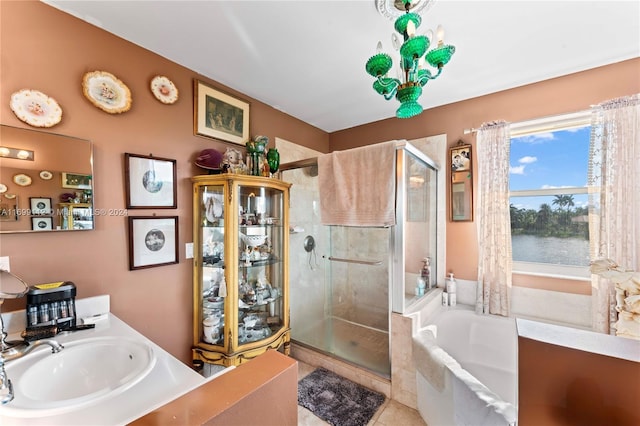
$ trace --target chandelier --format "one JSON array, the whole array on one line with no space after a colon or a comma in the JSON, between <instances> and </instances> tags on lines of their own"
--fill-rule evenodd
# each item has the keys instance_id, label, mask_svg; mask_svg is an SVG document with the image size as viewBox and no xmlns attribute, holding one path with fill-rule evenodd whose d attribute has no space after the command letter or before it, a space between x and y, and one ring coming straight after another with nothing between
<instances>
[{"instance_id":1,"label":"chandelier","mask_svg":"<svg viewBox=\"0 0 640 426\"><path fill-rule=\"evenodd\" d=\"M392 58L387 54L382 52L382 43L378 42L376 54L369 59L366 64L366 72L376 79L373 85L374 90L388 100L395 96L400 105L396 112L397 118L409 118L420 114L423 110L422 106L417 102L422 93L422 89L429 80L436 79L441 73L444 65L448 63L455 51L455 46L443 44L443 28L439 25L436 32L437 44L432 50L428 51L432 39L431 30L425 35L416 35L416 30L421 24L421 16L411 10L424 8L431 0L395 0L393 6L400 11L405 11L395 20L394 29L402 36L403 42L395 32L392 36L393 47L400 51L400 71L397 79L387 76L393 65ZM387 2L392 0L376 0L379 11L388 16L387 12L382 12L382 4L388 6ZM425 67L425 61L433 68L434 72Z\"/></svg>"}]
</instances>

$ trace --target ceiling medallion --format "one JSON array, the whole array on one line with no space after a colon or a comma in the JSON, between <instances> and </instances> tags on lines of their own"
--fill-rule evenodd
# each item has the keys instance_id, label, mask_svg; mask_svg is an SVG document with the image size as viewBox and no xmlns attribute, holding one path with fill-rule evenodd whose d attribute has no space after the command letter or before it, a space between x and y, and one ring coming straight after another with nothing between
<instances>
[{"instance_id":1,"label":"ceiling medallion","mask_svg":"<svg viewBox=\"0 0 640 426\"><path fill-rule=\"evenodd\" d=\"M375 0L377 10L382 15L388 19L393 20L406 12L405 1L403 0ZM433 4L436 0L416 0L410 2L409 11L418 14L427 11Z\"/></svg>"}]
</instances>

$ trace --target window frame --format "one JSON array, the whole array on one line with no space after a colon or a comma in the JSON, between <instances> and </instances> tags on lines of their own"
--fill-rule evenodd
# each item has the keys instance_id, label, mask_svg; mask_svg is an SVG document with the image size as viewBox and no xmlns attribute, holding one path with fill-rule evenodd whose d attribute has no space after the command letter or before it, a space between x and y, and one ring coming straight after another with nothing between
<instances>
[{"instance_id":1,"label":"window frame","mask_svg":"<svg viewBox=\"0 0 640 426\"><path fill-rule=\"evenodd\" d=\"M591 126L591 110L585 110L577 112L551 116L530 120L512 123L510 127L510 141L515 138L547 132L555 132ZM588 266L580 267L579 266L520 261L515 261L512 256L512 273L516 274L584 281L590 281L590 271ZM566 187L550 189L533 189L510 191L509 198L527 196L548 196L582 194L588 194L596 188L586 185L582 187Z\"/></svg>"}]
</instances>

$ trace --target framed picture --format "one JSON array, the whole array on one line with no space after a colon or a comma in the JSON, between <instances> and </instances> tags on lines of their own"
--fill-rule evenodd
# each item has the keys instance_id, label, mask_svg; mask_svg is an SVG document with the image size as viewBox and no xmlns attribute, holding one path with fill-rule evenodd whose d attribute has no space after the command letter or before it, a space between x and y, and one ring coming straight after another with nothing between
<instances>
[{"instance_id":1,"label":"framed picture","mask_svg":"<svg viewBox=\"0 0 640 426\"><path fill-rule=\"evenodd\" d=\"M195 134L243 145L249 140L249 103L245 102L215 89L195 79L194 84L194 130Z\"/></svg>"},{"instance_id":2,"label":"framed picture","mask_svg":"<svg viewBox=\"0 0 640 426\"><path fill-rule=\"evenodd\" d=\"M140 217L128 216L129 238L129 269L132 270L153 267L178 263L178 216L168 216L164 217L152 216L138 216Z\"/></svg>"},{"instance_id":3,"label":"framed picture","mask_svg":"<svg viewBox=\"0 0 640 426\"><path fill-rule=\"evenodd\" d=\"M451 170L455 172L458 171L464 171L471 170L471 145L458 145L450 149L451 157Z\"/></svg>"},{"instance_id":4,"label":"framed picture","mask_svg":"<svg viewBox=\"0 0 640 426\"><path fill-rule=\"evenodd\" d=\"M17 197L13 197L15 198L5 201L5 200L0 201L0 221L10 222L17 221L19 217L17 209Z\"/></svg>"},{"instance_id":5,"label":"framed picture","mask_svg":"<svg viewBox=\"0 0 640 426\"><path fill-rule=\"evenodd\" d=\"M53 228L53 218L51 217L31 217L32 226L32 230L37 231L52 230Z\"/></svg>"},{"instance_id":6,"label":"framed picture","mask_svg":"<svg viewBox=\"0 0 640 426\"><path fill-rule=\"evenodd\" d=\"M52 199L44 197L30 197L30 207L31 215L52 215Z\"/></svg>"},{"instance_id":7,"label":"framed picture","mask_svg":"<svg viewBox=\"0 0 640 426\"><path fill-rule=\"evenodd\" d=\"M74 173L62 172L61 177L62 184L60 185L64 188L83 189L91 189L91 182L92 178L91 175L79 174Z\"/></svg>"},{"instance_id":8,"label":"framed picture","mask_svg":"<svg viewBox=\"0 0 640 426\"><path fill-rule=\"evenodd\" d=\"M471 145L464 144L462 140L458 144L450 149L451 173L450 200L450 215L451 221L459 222L466 221L473 221L473 189L472 166L472 155Z\"/></svg>"},{"instance_id":9,"label":"framed picture","mask_svg":"<svg viewBox=\"0 0 640 426\"><path fill-rule=\"evenodd\" d=\"M125 153L125 173L127 208L132 209L159 208L177 208L176 160L156 157Z\"/></svg>"}]
</instances>

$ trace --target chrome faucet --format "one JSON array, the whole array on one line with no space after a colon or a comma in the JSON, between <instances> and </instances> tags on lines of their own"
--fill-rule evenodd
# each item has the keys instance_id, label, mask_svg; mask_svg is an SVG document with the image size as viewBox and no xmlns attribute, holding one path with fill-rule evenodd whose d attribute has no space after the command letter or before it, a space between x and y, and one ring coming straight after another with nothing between
<instances>
[{"instance_id":1,"label":"chrome faucet","mask_svg":"<svg viewBox=\"0 0 640 426\"><path fill-rule=\"evenodd\" d=\"M14 396L12 384L6 373L4 366L8 362L22 357L28 354L38 347L44 345L48 345L52 348L52 353L58 353L65 347L57 341L50 339L45 339L43 340L39 340L32 342L23 350L19 351L15 350L11 350L11 354L8 355L0 354L0 403L5 404L13 400ZM2 331L3 336L7 334L2 329Z\"/></svg>"},{"instance_id":2,"label":"chrome faucet","mask_svg":"<svg viewBox=\"0 0 640 426\"><path fill-rule=\"evenodd\" d=\"M4 328L4 321L0 312L0 404L5 404L13 400L14 396L12 384L5 371L5 363L22 357L28 354L38 347L44 345L49 345L52 349L52 353L59 353L64 347L55 340L49 339L38 340L30 343L19 342L17 346L14 342L6 342L7 334ZM24 280L7 270L0 268L0 277L4 272L21 283L24 289L18 292L11 292L2 289L2 281L0 278L0 308L6 298L16 298L24 296L28 290L28 286Z\"/></svg>"}]
</instances>

